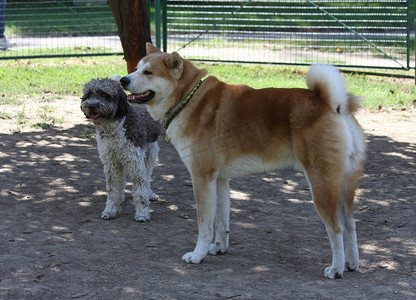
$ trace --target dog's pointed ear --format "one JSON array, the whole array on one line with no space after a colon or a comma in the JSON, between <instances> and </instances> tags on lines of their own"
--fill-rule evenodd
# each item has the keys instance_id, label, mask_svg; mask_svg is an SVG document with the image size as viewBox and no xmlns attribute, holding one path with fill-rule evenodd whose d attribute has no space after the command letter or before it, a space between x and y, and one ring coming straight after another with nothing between
<instances>
[{"instance_id":1,"label":"dog's pointed ear","mask_svg":"<svg viewBox=\"0 0 416 300\"><path fill-rule=\"evenodd\" d=\"M152 43L147 42L146 45L146 55L150 55L149 54L161 52L160 49L159 49L151 44Z\"/></svg>"},{"instance_id":2,"label":"dog's pointed ear","mask_svg":"<svg viewBox=\"0 0 416 300\"><path fill-rule=\"evenodd\" d=\"M181 76L183 71L183 60L181 56L176 52L172 52L169 56L164 59L164 62L167 67L171 69L172 69L174 75L178 80Z\"/></svg>"}]
</instances>

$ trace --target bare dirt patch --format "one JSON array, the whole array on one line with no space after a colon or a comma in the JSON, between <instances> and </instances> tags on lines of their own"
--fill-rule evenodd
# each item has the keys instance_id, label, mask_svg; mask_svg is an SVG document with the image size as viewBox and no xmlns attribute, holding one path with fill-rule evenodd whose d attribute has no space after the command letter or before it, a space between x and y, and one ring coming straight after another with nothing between
<instances>
[{"instance_id":1,"label":"bare dirt patch","mask_svg":"<svg viewBox=\"0 0 416 300\"><path fill-rule=\"evenodd\" d=\"M195 246L197 234L196 214L190 178L172 145L161 139L159 165L154 172L152 187L161 199L152 203L152 221L144 224L134 222L134 211L128 189L123 214L111 222L99 218L106 199L104 175L94 139L90 134L93 130L79 110L79 99L74 97L54 103L57 117L64 116L63 123L44 129L25 127L13 134L16 126L13 120L3 120L0 130L0 299L274 299L325 298L374 299L414 299L416 295L416 220L415 216L416 184L416 114L409 112L371 113L362 110L357 117L367 133L368 151L364 175L357 197L355 214L361 258L359 271L345 273L342 280L326 280L322 271L331 261L329 244L323 224L314 209L306 182L302 174L289 170L259 174L232 180L231 249L225 256L208 256L199 266L182 263L180 257Z\"/></svg>"}]
</instances>

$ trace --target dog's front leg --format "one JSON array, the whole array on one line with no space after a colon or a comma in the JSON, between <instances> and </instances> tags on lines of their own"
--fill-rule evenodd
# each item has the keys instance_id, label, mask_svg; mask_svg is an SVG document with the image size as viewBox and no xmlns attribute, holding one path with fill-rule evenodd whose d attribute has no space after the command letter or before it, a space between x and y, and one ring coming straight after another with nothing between
<instances>
[{"instance_id":1,"label":"dog's front leg","mask_svg":"<svg viewBox=\"0 0 416 300\"><path fill-rule=\"evenodd\" d=\"M149 200L152 196L153 193L150 188L150 181L149 174L146 168L145 161L145 151L138 151L139 154L136 160L133 161L128 164L127 168L132 181L132 190L133 202L136 210L135 215L135 220L139 222L145 222L150 221L150 205Z\"/></svg>"},{"instance_id":2,"label":"dog's front leg","mask_svg":"<svg viewBox=\"0 0 416 300\"><path fill-rule=\"evenodd\" d=\"M222 254L226 252L229 246L229 231L230 201L230 193L229 178L218 178L217 183L217 201L215 219L215 239L214 243L210 245L209 249L209 253L212 255Z\"/></svg>"},{"instance_id":3,"label":"dog's front leg","mask_svg":"<svg viewBox=\"0 0 416 300\"><path fill-rule=\"evenodd\" d=\"M116 218L122 209L120 204L124 202L124 195L125 181L124 168L119 164L111 163L109 164L104 164L104 169L106 180L107 197L106 206L101 216L102 218L107 220Z\"/></svg>"},{"instance_id":4,"label":"dog's front leg","mask_svg":"<svg viewBox=\"0 0 416 300\"><path fill-rule=\"evenodd\" d=\"M150 221L150 205L149 200L153 193L150 189L150 183L148 178L140 177L136 177L133 181L132 194L133 198L133 202L136 210L135 215L135 220L139 222L145 222Z\"/></svg>"},{"instance_id":5,"label":"dog's front leg","mask_svg":"<svg viewBox=\"0 0 416 300\"><path fill-rule=\"evenodd\" d=\"M157 143L158 142L154 142L149 145L145 155L145 157L146 176L150 179L153 171L153 169L157 164L159 151L159 147ZM149 184L150 201L156 201L159 199L158 195L154 193L151 189Z\"/></svg>"},{"instance_id":6,"label":"dog's front leg","mask_svg":"<svg viewBox=\"0 0 416 300\"><path fill-rule=\"evenodd\" d=\"M196 201L197 207L198 231L198 238L196 246L193 252L189 252L182 256L182 260L188 263L200 263L206 256L208 252L209 246L212 241L213 235L213 226L216 208L216 179L212 180L208 180L207 178L203 178L192 176L194 191L194 196Z\"/></svg>"}]
</instances>

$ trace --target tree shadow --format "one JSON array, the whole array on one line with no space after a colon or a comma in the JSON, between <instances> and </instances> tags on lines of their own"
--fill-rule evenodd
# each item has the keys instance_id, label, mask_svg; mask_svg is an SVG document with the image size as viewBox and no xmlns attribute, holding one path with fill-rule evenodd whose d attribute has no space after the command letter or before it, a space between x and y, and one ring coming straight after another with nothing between
<instances>
[{"instance_id":1,"label":"tree shadow","mask_svg":"<svg viewBox=\"0 0 416 300\"><path fill-rule=\"evenodd\" d=\"M228 255L215 257L210 256L199 266L181 264L180 256L195 246L197 230L195 205L190 177L173 146L160 138L159 166L153 171L152 188L161 198L152 204L152 222L143 224L134 222L134 210L128 195L121 217L111 221L104 221L99 217L106 201L104 172L97 153L95 140L84 133L92 128L85 125L76 125L68 130L53 128L34 132L0 135L0 194L1 198L0 295L21 298L36 295L48 298L58 296L73 297L88 292L90 296L127 295L123 288L127 286L141 291L138 295L147 295L147 288L156 282L163 282L158 288L159 295L189 295L190 289L196 293L215 296L215 291L221 291L220 295L259 295L272 297L278 288L282 295L349 295L354 296L389 295L394 292L396 296L415 295L416 289L409 282L415 271L416 259L414 204L416 191L416 142L401 143L384 136L368 135L368 148L363 179L358 190L355 213L361 258L360 272L345 275L342 281L326 281L323 277L323 268L330 263L330 249L324 226L314 208L306 181L301 173L291 170L285 170L248 176L232 180L231 246ZM64 291L55 288L66 282ZM190 218L182 218L181 214L188 214ZM221 277L211 276L213 271Z\"/></svg>"}]
</instances>

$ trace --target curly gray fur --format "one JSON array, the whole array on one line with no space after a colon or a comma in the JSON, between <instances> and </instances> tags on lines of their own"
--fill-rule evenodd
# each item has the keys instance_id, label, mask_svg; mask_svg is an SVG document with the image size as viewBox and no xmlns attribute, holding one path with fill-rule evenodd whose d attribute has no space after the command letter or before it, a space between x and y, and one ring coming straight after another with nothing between
<instances>
[{"instance_id":1,"label":"curly gray fur","mask_svg":"<svg viewBox=\"0 0 416 300\"><path fill-rule=\"evenodd\" d=\"M133 142L134 145L142 147L146 143L156 142L160 135L161 131L161 124L153 119L147 111L146 107L144 105L136 106L130 106L126 115L126 120L124 126L126 129L126 138Z\"/></svg>"},{"instance_id":2,"label":"curly gray fur","mask_svg":"<svg viewBox=\"0 0 416 300\"><path fill-rule=\"evenodd\" d=\"M126 116L126 120L124 124L126 138L132 142L136 146L142 147L146 144L156 142L161 132L161 124L158 122L152 119L145 106L131 106L127 101L127 96L120 84L120 82L109 78L103 78L101 79L93 79L84 85L82 101L84 101L89 98L101 99L107 101L117 103L117 110L114 115L114 121L119 120Z\"/></svg>"}]
</instances>

